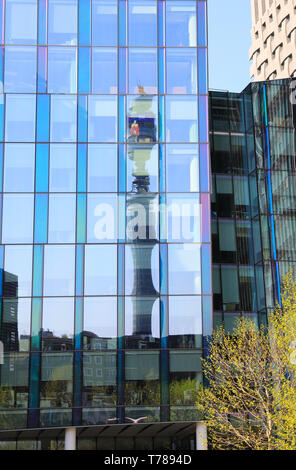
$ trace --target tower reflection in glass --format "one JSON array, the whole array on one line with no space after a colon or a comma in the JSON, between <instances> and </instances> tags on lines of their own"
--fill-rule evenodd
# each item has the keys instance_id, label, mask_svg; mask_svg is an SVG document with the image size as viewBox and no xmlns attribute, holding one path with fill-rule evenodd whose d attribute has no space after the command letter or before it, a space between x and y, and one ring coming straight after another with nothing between
<instances>
[{"instance_id":1,"label":"tower reflection in glass","mask_svg":"<svg viewBox=\"0 0 296 470\"><path fill-rule=\"evenodd\" d=\"M132 306L132 336L126 336L126 346L131 347L147 347L146 343L152 340L152 314L153 306L159 294L154 285L152 273L152 252L157 242L157 237L152 210L156 195L150 191L150 178L147 166L151 158L153 148L157 140L156 136L157 130L156 117L153 111L153 96L145 94L143 88L139 86L139 94L131 103L129 111L128 124L127 149L128 157L133 163L131 192L127 199L127 240L130 244L130 248L134 267L133 271Z\"/></svg>"}]
</instances>

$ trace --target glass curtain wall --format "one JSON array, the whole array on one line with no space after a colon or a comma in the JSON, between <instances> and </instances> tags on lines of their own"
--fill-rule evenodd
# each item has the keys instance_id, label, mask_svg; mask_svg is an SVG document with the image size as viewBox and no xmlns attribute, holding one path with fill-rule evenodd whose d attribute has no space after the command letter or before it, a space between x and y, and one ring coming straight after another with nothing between
<instances>
[{"instance_id":1,"label":"glass curtain wall","mask_svg":"<svg viewBox=\"0 0 296 470\"><path fill-rule=\"evenodd\" d=\"M281 278L291 268L295 271L296 264L295 241L295 177L296 168L295 117L295 81L287 79L261 83L252 83L240 94L216 92L211 92L210 111L212 169L213 173L212 210L213 276L214 317L217 324L224 322L226 329L232 330L234 319L242 314L251 317L258 323L266 321L266 315L281 299Z\"/></svg>"},{"instance_id":2,"label":"glass curtain wall","mask_svg":"<svg viewBox=\"0 0 296 470\"><path fill-rule=\"evenodd\" d=\"M295 237L296 220L295 213L295 177L296 169L295 116L295 81L288 79L250 85L247 90L248 96L252 97L254 121L256 166L260 183L259 202L260 220L263 248L263 256L267 301L268 308L272 308L276 303L281 301L281 290L280 285L282 276L291 268L295 271L296 264Z\"/></svg>"},{"instance_id":3,"label":"glass curtain wall","mask_svg":"<svg viewBox=\"0 0 296 470\"><path fill-rule=\"evenodd\" d=\"M146 421L186 420L195 418L195 393L201 382L201 355L212 327L210 201L208 128L206 0L0 0L0 209L1 335L5 353L4 365L0 365L0 429L117 423L144 417ZM244 211L244 194L242 190L237 210ZM234 142L240 159L240 140Z\"/></svg>"},{"instance_id":4,"label":"glass curtain wall","mask_svg":"<svg viewBox=\"0 0 296 470\"><path fill-rule=\"evenodd\" d=\"M257 325L266 320L266 310L260 226L260 220L258 214L258 186L255 162L255 149L251 100L248 94L241 94L222 92L210 92L210 123L212 170L212 194L211 198L212 218L213 291L214 309L214 322L216 326L223 324L226 331L231 333L237 319L242 316L252 319Z\"/></svg>"}]
</instances>

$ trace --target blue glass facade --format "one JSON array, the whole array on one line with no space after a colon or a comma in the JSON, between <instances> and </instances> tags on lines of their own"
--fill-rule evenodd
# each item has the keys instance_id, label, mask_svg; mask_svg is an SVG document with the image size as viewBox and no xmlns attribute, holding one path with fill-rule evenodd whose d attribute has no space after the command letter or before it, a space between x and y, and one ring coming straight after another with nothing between
<instances>
[{"instance_id":1,"label":"blue glass facade","mask_svg":"<svg viewBox=\"0 0 296 470\"><path fill-rule=\"evenodd\" d=\"M0 366L0 429L41 428L101 424L146 416L146 422L192 420L197 418L194 403L194 395L202 378L200 361L206 338L212 329L210 200L208 128L206 0L0 0L0 140L1 228L0 267L2 273L1 312L0 321L5 353L4 364Z\"/></svg>"}]
</instances>

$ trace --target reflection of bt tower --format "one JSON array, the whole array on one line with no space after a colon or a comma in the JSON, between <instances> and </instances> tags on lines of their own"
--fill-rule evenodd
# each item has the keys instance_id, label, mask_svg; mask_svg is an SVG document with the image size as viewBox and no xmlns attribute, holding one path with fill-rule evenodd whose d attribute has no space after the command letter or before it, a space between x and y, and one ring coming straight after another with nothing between
<instances>
[{"instance_id":1,"label":"reflection of bt tower","mask_svg":"<svg viewBox=\"0 0 296 470\"><path fill-rule=\"evenodd\" d=\"M133 163L132 178L132 191L127 197L127 223L137 215L137 207L141 207L140 226L135 226L132 231L127 233L127 239L130 244L132 254L134 275L132 295L133 311L133 336L125 339L127 341L148 341L152 334L151 320L153 305L158 295L157 291L153 284L151 264L152 251L157 242L154 224L149 228L149 212L155 200L155 194L150 192L150 178L147 166L151 158L152 150L156 142L156 118L152 108L152 96L141 94L132 102L129 110L127 147L128 157Z\"/></svg>"}]
</instances>

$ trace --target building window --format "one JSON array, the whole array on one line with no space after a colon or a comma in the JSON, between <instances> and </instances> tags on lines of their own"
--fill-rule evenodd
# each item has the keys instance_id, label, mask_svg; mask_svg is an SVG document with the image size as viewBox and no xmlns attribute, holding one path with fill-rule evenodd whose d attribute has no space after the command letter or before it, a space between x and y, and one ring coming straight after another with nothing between
<instances>
[{"instance_id":1,"label":"building window","mask_svg":"<svg viewBox=\"0 0 296 470\"><path fill-rule=\"evenodd\" d=\"M35 156L35 144L5 144L4 174L4 192L34 192L34 178Z\"/></svg>"},{"instance_id":2,"label":"building window","mask_svg":"<svg viewBox=\"0 0 296 470\"><path fill-rule=\"evenodd\" d=\"M48 13L48 44L57 45L77 45L77 8L78 0L49 0Z\"/></svg>"},{"instance_id":3,"label":"building window","mask_svg":"<svg viewBox=\"0 0 296 470\"><path fill-rule=\"evenodd\" d=\"M92 0L92 44L99 46L117 46L117 0Z\"/></svg>"},{"instance_id":4,"label":"building window","mask_svg":"<svg viewBox=\"0 0 296 470\"><path fill-rule=\"evenodd\" d=\"M48 93L77 93L77 49L70 47L48 47Z\"/></svg>"},{"instance_id":5,"label":"building window","mask_svg":"<svg viewBox=\"0 0 296 470\"><path fill-rule=\"evenodd\" d=\"M6 0L6 12L5 35L5 40L7 44L36 44L37 40L37 0Z\"/></svg>"},{"instance_id":6,"label":"building window","mask_svg":"<svg viewBox=\"0 0 296 470\"><path fill-rule=\"evenodd\" d=\"M36 95L8 94L6 96L6 108L5 131L5 140L8 142L34 142L35 139Z\"/></svg>"},{"instance_id":7,"label":"building window","mask_svg":"<svg viewBox=\"0 0 296 470\"><path fill-rule=\"evenodd\" d=\"M36 47L24 46L6 46L5 51L5 66L4 89L5 93L34 93L36 90Z\"/></svg>"},{"instance_id":8,"label":"building window","mask_svg":"<svg viewBox=\"0 0 296 470\"><path fill-rule=\"evenodd\" d=\"M52 95L51 98L51 125L50 129L51 135L51 142L75 142L77 138L76 136L77 126L77 97Z\"/></svg>"}]
</instances>

